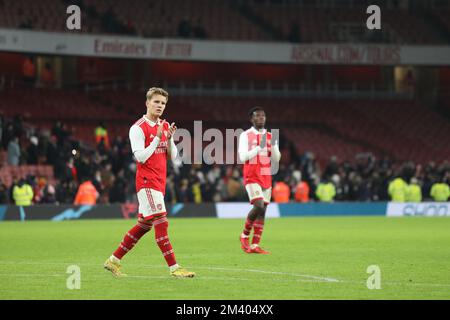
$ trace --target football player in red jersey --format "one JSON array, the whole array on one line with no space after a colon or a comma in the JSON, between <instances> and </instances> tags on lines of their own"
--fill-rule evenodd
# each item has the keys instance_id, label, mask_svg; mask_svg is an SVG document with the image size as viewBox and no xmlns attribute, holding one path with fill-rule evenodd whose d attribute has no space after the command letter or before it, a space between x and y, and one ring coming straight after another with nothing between
<instances>
[{"instance_id":1,"label":"football player in red jersey","mask_svg":"<svg viewBox=\"0 0 450 320\"><path fill-rule=\"evenodd\" d=\"M260 107L254 107L249 111L250 120L253 126L241 134L239 138L239 159L244 163L243 168L244 184L248 194L250 202L253 206L248 214L243 231L240 236L241 248L247 253L252 253L267 254L270 253L259 246L262 235L264 226L266 209L271 199L272 182L271 163L273 161L279 162L281 157L277 140L272 146L272 134L265 129L266 117L264 110ZM250 233L253 228L253 237L250 245Z\"/></svg>"},{"instance_id":2,"label":"football player in red jersey","mask_svg":"<svg viewBox=\"0 0 450 320\"><path fill-rule=\"evenodd\" d=\"M121 243L114 253L105 261L104 268L119 277L124 275L120 270L122 257L131 250L141 237L154 227L156 241L169 267L170 274L175 277L194 277L195 273L189 271L177 264L172 246L168 236L168 223L164 199L166 183L167 163L168 154L173 161L177 156L177 149L173 140L173 134L177 128L173 122L170 126L165 120L160 119L166 107L169 95L164 89L152 87L148 91L146 97L147 113L132 125L129 134L133 154L137 161L136 182L136 189L139 205L138 220L136 225L126 233Z\"/></svg>"}]
</instances>

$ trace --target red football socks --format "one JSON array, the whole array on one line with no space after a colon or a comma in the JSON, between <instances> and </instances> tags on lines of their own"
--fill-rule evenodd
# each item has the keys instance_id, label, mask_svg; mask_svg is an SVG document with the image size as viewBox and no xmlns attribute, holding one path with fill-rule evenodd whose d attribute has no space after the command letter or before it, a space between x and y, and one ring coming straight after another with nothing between
<instances>
[{"instance_id":1,"label":"red football socks","mask_svg":"<svg viewBox=\"0 0 450 320\"><path fill-rule=\"evenodd\" d=\"M166 217L162 217L154 221L153 224L155 228L155 238L157 243L169 267L175 265L176 261L173 249L168 236L168 221Z\"/></svg>"},{"instance_id":2,"label":"red football socks","mask_svg":"<svg viewBox=\"0 0 450 320\"><path fill-rule=\"evenodd\" d=\"M254 234L253 232L252 244L258 245L260 242L264 227L264 220L255 220L254 225L253 223Z\"/></svg>"},{"instance_id":3,"label":"red football socks","mask_svg":"<svg viewBox=\"0 0 450 320\"><path fill-rule=\"evenodd\" d=\"M249 236L252 228L255 221L251 221L251 220L247 218L247 219L244 226L243 234L247 236Z\"/></svg>"},{"instance_id":4,"label":"red football socks","mask_svg":"<svg viewBox=\"0 0 450 320\"><path fill-rule=\"evenodd\" d=\"M123 240L119 246L113 254L116 258L121 259L128 252L132 249L142 236L152 229L152 225L142 223L138 222L133 228L128 231Z\"/></svg>"}]
</instances>

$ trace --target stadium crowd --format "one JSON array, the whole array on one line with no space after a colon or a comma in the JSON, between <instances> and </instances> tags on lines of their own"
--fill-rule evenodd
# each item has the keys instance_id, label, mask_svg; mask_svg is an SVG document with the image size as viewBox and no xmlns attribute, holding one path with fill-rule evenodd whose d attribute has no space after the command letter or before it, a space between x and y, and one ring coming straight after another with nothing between
<instances>
[{"instance_id":1,"label":"stadium crowd","mask_svg":"<svg viewBox=\"0 0 450 320\"><path fill-rule=\"evenodd\" d=\"M50 132L25 127L20 116L9 120L0 115L1 146L7 154L8 165L16 166L21 165L48 164L54 167L54 183L44 177L29 176L24 179L13 178L13 183L9 188L0 180L0 203L14 203L14 186L30 185L33 193L30 203L51 203L70 204L74 202L81 183L90 180L98 193L94 199L95 203L123 203L135 200L134 180L136 167L128 140L118 136L110 142L106 130L97 128L96 133L101 133L97 146L93 149L84 146L71 137L71 133L63 123L57 122ZM333 155L326 164L321 166L311 150L299 154L290 143L282 146L282 153L288 154L289 161L282 161L278 172L274 177L273 200L277 202L338 201L404 201L447 200L450 195L448 190L450 182L450 162L418 164L411 161L399 162L386 158L378 159L371 153L355 155L354 161L340 161ZM242 179L242 165L184 165L176 162L168 167L166 203L191 202L248 201Z\"/></svg>"}]
</instances>

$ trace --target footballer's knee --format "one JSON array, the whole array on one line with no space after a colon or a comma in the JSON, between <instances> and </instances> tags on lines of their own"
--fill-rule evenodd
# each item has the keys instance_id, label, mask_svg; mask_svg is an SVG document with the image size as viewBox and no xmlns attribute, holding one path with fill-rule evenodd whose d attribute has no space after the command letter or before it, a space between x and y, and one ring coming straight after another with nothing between
<instances>
[{"instance_id":1,"label":"footballer's knee","mask_svg":"<svg viewBox=\"0 0 450 320\"><path fill-rule=\"evenodd\" d=\"M152 226L152 221L147 221L141 217L139 217L138 220L138 222L149 226Z\"/></svg>"},{"instance_id":2,"label":"footballer's knee","mask_svg":"<svg viewBox=\"0 0 450 320\"><path fill-rule=\"evenodd\" d=\"M257 200L253 203L254 209L258 214L258 215L262 215L265 214L265 210L266 206L264 205L264 201L262 200Z\"/></svg>"},{"instance_id":3,"label":"footballer's knee","mask_svg":"<svg viewBox=\"0 0 450 320\"><path fill-rule=\"evenodd\" d=\"M265 218L265 216L267 208L267 204L263 203L262 207L260 207L260 210L258 212L258 217L256 218L264 220Z\"/></svg>"}]
</instances>

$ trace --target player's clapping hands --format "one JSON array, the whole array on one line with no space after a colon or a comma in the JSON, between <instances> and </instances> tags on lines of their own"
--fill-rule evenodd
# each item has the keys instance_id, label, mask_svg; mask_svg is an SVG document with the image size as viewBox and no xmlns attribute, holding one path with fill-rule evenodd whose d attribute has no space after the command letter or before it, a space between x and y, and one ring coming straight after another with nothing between
<instances>
[{"instance_id":1,"label":"player's clapping hands","mask_svg":"<svg viewBox=\"0 0 450 320\"><path fill-rule=\"evenodd\" d=\"M161 138L163 133L164 127L164 125L166 121L165 120L161 120L163 121L160 121L160 123L157 129L157 134L156 134L158 138Z\"/></svg>"},{"instance_id":2,"label":"player's clapping hands","mask_svg":"<svg viewBox=\"0 0 450 320\"><path fill-rule=\"evenodd\" d=\"M265 148L266 147L267 139L267 135L265 132L261 137L260 145L259 145L261 149Z\"/></svg>"},{"instance_id":3,"label":"player's clapping hands","mask_svg":"<svg viewBox=\"0 0 450 320\"><path fill-rule=\"evenodd\" d=\"M167 134L167 139L169 140L173 135L177 129L177 128L174 122L171 122L173 123L169 126ZM164 130L164 125L166 122L166 120L162 120L159 125L157 129L157 137L160 138L161 138Z\"/></svg>"},{"instance_id":4,"label":"player's clapping hands","mask_svg":"<svg viewBox=\"0 0 450 320\"><path fill-rule=\"evenodd\" d=\"M173 121L168 130L168 134L167 139L170 140L173 136L175 132L177 129L177 128L174 122Z\"/></svg>"}]
</instances>

